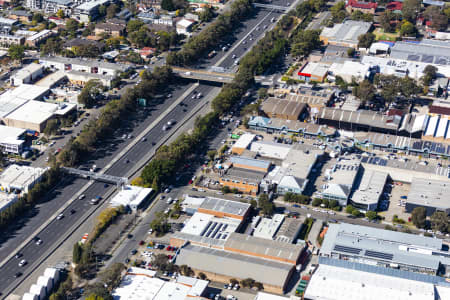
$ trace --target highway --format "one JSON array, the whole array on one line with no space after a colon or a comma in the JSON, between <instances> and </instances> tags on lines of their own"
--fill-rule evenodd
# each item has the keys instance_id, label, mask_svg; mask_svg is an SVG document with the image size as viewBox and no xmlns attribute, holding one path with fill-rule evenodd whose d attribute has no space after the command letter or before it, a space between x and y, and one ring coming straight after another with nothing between
<instances>
[{"instance_id":1,"label":"highway","mask_svg":"<svg viewBox=\"0 0 450 300\"><path fill-rule=\"evenodd\" d=\"M18 284L23 277L31 271L33 262L40 262L44 257L45 252L63 235L67 233L73 224L84 216L91 213L96 207L89 204L88 200L96 196L103 196L114 191L115 187L109 186L105 187L103 183L94 183L84 192L86 200L76 200L65 209L64 213L65 217L60 220L54 220L37 235L44 241L41 245L36 245L33 240L19 251L23 255L20 259L26 259L29 263L23 267L18 267L19 259L10 258L0 269L2 276L0 283L0 291L4 292L3 296L11 292L11 288ZM69 179L70 183L57 189L48 198L46 202L37 206L33 216L21 224L20 228L11 231L6 241L2 243L0 250L0 261L15 251L18 246L53 215L57 210L87 184L87 180L79 179ZM151 142L157 143L171 131L163 131L162 128L168 121L173 119L179 121L201 100L192 98L192 93L183 100L184 106L178 105L171 111L146 135L147 141L139 142L109 169L106 174L117 176L123 176L128 173L139 160L154 147ZM142 132L187 89L193 84L175 86L171 97L156 107L149 113L144 113L139 120L130 120L130 129L126 133L135 136ZM263 9L259 9L256 17L246 22L237 35L237 41L232 46L239 45L232 50L237 55L242 54L254 44L255 39L248 40L245 45L241 44L243 38L260 26L259 35L263 33L262 24L268 21L277 14ZM91 161L88 165L96 164L100 169L105 166L128 145L132 138L121 142L119 137L124 133L122 129L115 139L104 143L105 148L97 150L95 161ZM225 55L230 54L219 65L225 67L231 67L234 61L231 57L232 53L220 51L212 60L205 64L210 66L215 64ZM214 88L210 86L201 84L195 90L206 95ZM14 274L19 271L25 274L19 279L14 278ZM75 211L72 215L71 210Z\"/></svg>"}]
</instances>

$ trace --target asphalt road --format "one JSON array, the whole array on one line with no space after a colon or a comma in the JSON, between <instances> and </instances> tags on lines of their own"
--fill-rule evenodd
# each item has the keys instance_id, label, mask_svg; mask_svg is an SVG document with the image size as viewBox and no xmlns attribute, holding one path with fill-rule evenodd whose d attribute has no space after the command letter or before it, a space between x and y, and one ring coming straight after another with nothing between
<instances>
[{"instance_id":1,"label":"asphalt road","mask_svg":"<svg viewBox=\"0 0 450 300\"><path fill-rule=\"evenodd\" d=\"M20 252L23 256L19 259L11 258L0 270L2 277L0 284L0 291L9 291L10 285L17 284L19 280L13 277L16 272L28 273L33 262L40 260L47 249L69 230L73 223L83 215L91 211L95 208L87 201L96 196L101 196L116 187L106 186L102 183L94 183L85 191L86 200L75 200L64 212L65 217L60 220L54 220L37 235L44 242L40 245L36 245L34 241L27 244ZM54 194L49 197L48 201L37 206L33 216L23 221L19 228L9 232L9 236L5 236L0 248L0 260L4 259L11 253L42 224L52 216L54 212L80 190L88 182L77 178L67 185L56 190ZM124 176L142 156L152 149L152 141L156 142L169 133L161 129L171 119L178 121L182 119L184 114L191 110L197 102L202 100L192 99L189 94L184 101L184 106L178 106L159 122L157 126L148 133L146 142L138 142L126 155L110 168L106 174L118 176ZM178 98L189 86L175 86L171 98L154 108L153 112L148 116L139 120L131 121L130 128L127 134L137 135L141 132L159 116L159 112L166 110L174 100ZM98 149L101 155L89 164L96 164L97 167L101 168L109 163L113 157L122 151L130 141L120 142L116 141L105 143L105 149ZM263 33L261 20L263 19L270 22L271 12L261 8L256 16L246 22L237 36L236 44L259 24L260 28L259 33ZM240 45L233 50L244 53L255 41L255 37L252 41L246 42L246 46ZM212 60L206 64L212 66L222 57L229 53L220 51ZM202 84L195 90L205 95L213 88ZM221 67L231 67L234 61L230 56L223 61ZM21 259L26 259L29 263L22 267L17 266ZM71 214L71 209L76 212Z\"/></svg>"}]
</instances>

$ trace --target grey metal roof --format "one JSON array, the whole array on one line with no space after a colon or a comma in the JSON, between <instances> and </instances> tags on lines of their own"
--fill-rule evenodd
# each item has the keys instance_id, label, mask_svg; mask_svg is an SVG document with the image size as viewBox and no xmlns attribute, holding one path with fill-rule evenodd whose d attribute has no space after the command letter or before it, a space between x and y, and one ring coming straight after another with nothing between
<instances>
[{"instance_id":1,"label":"grey metal roof","mask_svg":"<svg viewBox=\"0 0 450 300\"><path fill-rule=\"evenodd\" d=\"M362 177L354 193L351 198L353 202L362 204L366 205L370 205L377 204L381 196L388 178L388 173L365 169L363 173Z\"/></svg>"},{"instance_id":2,"label":"grey metal roof","mask_svg":"<svg viewBox=\"0 0 450 300\"><path fill-rule=\"evenodd\" d=\"M257 184L259 184L264 177L265 173L254 171L247 170L239 168L229 168L223 178L228 178L234 180L239 180Z\"/></svg>"},{"instance_id":3,"label":"grey metal roof","mask_svg":"<svg viewBox=\"0 0 450 300\"><path fill-rule=\"evenodd\" d=\"M305 217L301 215L299 219L293 218L286 218L276 234L275 239L277 241L288 243L293 243L297 237L297 236L299 232L305 219Z\"/></svg>"},{"instance_id":4,"label":"grey metal roof","mask_svg":"<svg viewBox=\"0 0 450 300\"><path fill-rule=\"evenodd\" d=\"M342 223L340 224L331 224L328 230L321 249L321 254L328 255L335 253L365 258L371 260L408 265L427 268L437 270L440 262L446 265L450 264L450 259L433 254L442 250L442 240L433 238L399 232L391 231L369 227Z\"/></svg>"},{"instance_id":5,"label":"grey metal roof","mask_svg":"<svg viewBox=\"0 0 450 300\"><path fill-rule=\"evenodd\" d=\"M339 24L335 24L332 28L325 27L322 31L321 36L327 37L331 41L350 43L358 43L358 37L368 32L372 24L367 22L348 20L343 23Z\"/></svg>"},{"instance_id":6,"label":"grey metal roof","mask_svg":"<svg viewBox=\"0 0 450 300\"><path fill-rule=\"evenodd\" d=\"M394 46L391 49L390 57L401 59L426 63L430 63L444 65L450 65L450 42L446 41L442 41L425 39L419 43L403 42L396 42Z\"/></svg>"},{"instance_id":7,"label":"grey metal roof","mask_svg":"<svg viewBox=\"0 0 450 300\"><path fill-rule=\"evenodd\" d=\"M211 197L206 197L202 204L201 204L199 208L216 211L222 212L235 215L244 216L247 211L250 207L250 204L229 200L219 198Z\"/></svg>"},{"instance_id":8,"label":"grey metal roof","mask_svg":"<svg viewBox=\"0 0 450 300\"><path fill-rule=\"evenodd\" d=\"M280 259L285 259L293 261L297 261L302 251L302 248L296 245L290 244L285 243L267 239L251 236L244 234L236 233L232 233L224 245L225 249L229 248L238 250L242 252L252 253L258 256L267 256L276 257Z\"/></svg>"},{"instance_id":9,"label":"grey metal roof","mask_svg":"<svg viewBox=\"0 0 450 300\"><path fill-rule=\"evenodd\" d=\"M408 203L430 207L434 207L439 209L446 210L450 208L450 203L449 199L450 191L450 183L447 181L443 181L433 180L421 178L413 178L407 200Z\"/></svg>"},{"instance_id":10,"label":"grey metal roof","mask_svg":"<svg viewBox=\"0 0 450 300\"><path fill-rule=\"evenodd\" d=\"M40 61L44 61L51 62L69 64L74 64L93 67L98 67L102 68L115 70L120 71L124 71L128 69L130 67L127 65L116 63L111 63L99 60L74 58L55 56L46 56L48 57L44 57L40 58Z\"/></svg>"},{"instance_id":11,"label":"grey metal roof","mask_svg":"<svg viewBox=\"0 0 450 300\"><path fill-rule=\"evenodd\" d=\"M176 265L187 265L195 269L242 279L248 278L252 278L256 281L265 284L282 287L287 280L291 271L294 266L290 264L278 262L219 250L191 245L182 248L176 259Z\"/></svg>"},{"instance_id":12,"label":"grey metal roof","mask_svg":"<svg viewBox=\"0 0 450 300\"><path fill-rule=\"evenodd\" d=\"M271 163L270 161L261 160L257 159L250 158L239 156L232 156L231 155L230 160L233 164L247 165L248 166L259 168L264 168L266 169L270 167Z\"/></svg>"}]
</instances>

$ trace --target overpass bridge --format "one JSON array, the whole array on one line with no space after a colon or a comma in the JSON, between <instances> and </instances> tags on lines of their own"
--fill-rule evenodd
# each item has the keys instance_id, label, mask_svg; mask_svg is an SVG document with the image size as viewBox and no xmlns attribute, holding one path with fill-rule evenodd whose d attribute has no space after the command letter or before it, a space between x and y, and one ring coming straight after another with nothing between
<instances>
[{"instance_id":1,"label":"overpass bridge","mask_svg":"<svg viewBox=\"0 0 450 300\"><path fill-rule=\"evenodd\" d=\"M119 177L88 171L73 168L61 167L62 171L66 173L74 175L91 180L94 180L103 182L117 185L118 186L122 186L127 184L128 182L128 178L124 177Z\"/></svg>"},{"instance_id":2,"label":"overpass bridge","mask_svg":"<svg viewBox=\"0 0 450 300\"><path fill-rule=\"evenodd\" d=\"M258 3L254 3L252 4L256 7L265 8L273 10L278 10L280 12L284 12L284 13L291 9L290 8L290 7L276 5L268 4Z\"/></svg>"},{"instance_id":3,"label":"overpass bridge","mask_svg":"<svg viewBox=\"0 0 450 300\"><path fill-rule=\"evenodd\" d=\"M197 80L213 82L220 83L230 83L234 80L235 73L225 68L223 72L212 71L208 70L203 70L184 68L176 67L172 67L173 72L179 76L183 78ZM260 82L264 84L266 80L266 76L256 76L255 79L256 82Z\"/></svg>"}]
</instances>

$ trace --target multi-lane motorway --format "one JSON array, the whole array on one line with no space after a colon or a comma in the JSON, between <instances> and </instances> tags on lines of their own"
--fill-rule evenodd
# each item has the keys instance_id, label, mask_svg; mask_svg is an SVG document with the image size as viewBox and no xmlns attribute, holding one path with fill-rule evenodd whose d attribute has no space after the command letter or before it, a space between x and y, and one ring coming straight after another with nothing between
<instances>
[{"instance_id":1,"label":"multi-lane motorway","mask_svg":"<svg viewBox=\"0 0 450 300\"><path fill-rule=\"evenodd\" d=\"M2 276L0 283L0 290L5 297L32 269L33 263L40 262L60 237L67 234L75 222L92 212L95 208L86 201L96 196L102 196L113 191L114 187L105 187L103 183L94 183L84 192L86 200L76 200L65 209L63 219L51 221L37 236L44 242L38 246L33 239L19 251L23 255L20 259L26 259L29 263L22 267L18 267L19 259L13 258L9 259L0 269ZM71 183L57 189L47 202L37 206L35 215L23 224L20 229L16 229L0 247L0 262L16 251L17 247L27 238L31 237L32 233L50 218L53 214L86 185L87 181L80 179L73 179ZM161 129L171 119L179 121L197 105L203 99L192 99L192 92L183 99L183 106L177 105L146 134L146 141L138 141L129 151L110 167L106 174L117 176L125 176L140 161L143 156L154 149L155 144L171 132ZM233 66L234 60L231 55L242 56L272 23L270 18L277 17L281 14L260 8L256 15L242 26L235 42L231 46L231 50L227 52L220 51L213 59L207 62L204 66L218 65L229 68ZM190 88L192 84L181 86L176 86L172 92L172 96L163 103L157 106L149 116L135 123L134 129L127 132L134 136L138 135L160 116L162 112L166 111L175 100L181 96L186 89ZM131 138L106 149L107 154L91 163L102 169L131 142ZM203 84L194 89L206 96L214 87ZM25 273L22 277L13 278L17 272ZM280 5L284 1L280 1L276 4ZM226 55L226 59L221 59Z\"/></svg>"}]
</instances>

